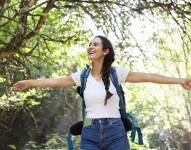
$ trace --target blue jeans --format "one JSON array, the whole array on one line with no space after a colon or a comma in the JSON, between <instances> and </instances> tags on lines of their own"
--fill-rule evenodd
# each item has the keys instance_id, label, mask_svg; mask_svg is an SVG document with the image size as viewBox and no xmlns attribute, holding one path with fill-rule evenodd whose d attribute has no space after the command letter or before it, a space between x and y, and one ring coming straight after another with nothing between
<instances>
[{"instance_id":1,"label":"blue jeans","mask_svg":"<svg viewBox=\"0 0 191 150\"><path fill-rule=\"evenodd\" d=\"M129 142L128 141L126 132L121 119L119 118L107 118L103 119L92 119L92 123L89 125L85 127L83 127L81 137L80 150L130 150Z\"/></svg>"}]
</instances>

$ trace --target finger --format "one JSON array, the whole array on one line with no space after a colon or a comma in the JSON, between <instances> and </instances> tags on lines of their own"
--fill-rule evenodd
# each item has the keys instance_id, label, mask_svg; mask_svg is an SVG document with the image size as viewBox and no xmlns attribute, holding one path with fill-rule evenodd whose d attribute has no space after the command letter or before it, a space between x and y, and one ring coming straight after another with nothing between
<instances>
[{"instance_id":1,"label":"finger","mask_svg":"<svg viewBox=\"0 0 191 150\"><path fill-rule=\"evenodd\" d=\"M22 85L17 88L20 90L24 90L25 89L25 85Z\"/></svg>"},{"instance_id":2,"label":"finger","mask_svg":"<svg viewBox=\"0 0 191 150\"><path fill-rule=\"evenodd\" d=\"M16 87L20 87L18 88L25 86L25 84L23 83L18 84Z\"/></svg>"},{"instance_id":3,"label":"finger","mask_svg":"<svg viewBox=\"0 0 191 150\"><path fill-rule=\"evenodd\" d=\"M13 88L15 90L19 90L21 87L21 85L18 85Z\"/></svg>"},{"instance_id":4,"label":"finger","mask_svg":"<svg viewBox=\"0 0 191 150\"><path fill-rule=\"evenodd\" d=\"M13 85L13 89L16 89L21 86L20 82L19 84L15 84Z\"/></svg>"},{"instance_id":5,"label":"finger","mask_svg":"<svg viewBox=\"0 0 191 150\"><path fill-rule=\"evenodd\" d=\"M12 87L11 89L12 91L16 91L18 89L16 87Z\"/></svg>"},{"instance_id":6,"label":"finger","mask_svg":"<svg viewBox=\"0 0 191 150\"><path fill-rule=\"evenodd\" d=\"M18 85L13 87L13 90L18 91L16 90L21 90L26 86L24 85L20 84Z\"/></svg>"},{"instance_id":7,"label":"finger","mask_svg":"<svg viewBox=\"0 0 191 150\"><path fill-rule=\"evenodd\" d=\"M13 86L17 86L21 84L21 82L16 82L18 83L13 84Z\"/></svg>"}]
</instances>

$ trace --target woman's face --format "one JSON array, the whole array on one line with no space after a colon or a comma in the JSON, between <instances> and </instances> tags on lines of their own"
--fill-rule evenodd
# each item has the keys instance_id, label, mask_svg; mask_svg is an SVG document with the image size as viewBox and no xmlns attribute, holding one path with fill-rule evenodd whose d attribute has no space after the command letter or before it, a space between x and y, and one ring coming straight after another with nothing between
<instances>
[{"instance_id":1,"label":"woman's face","mask_svg":"<svg viewBox=\"0 0 191 150\"><path fill-rule=\"evenodd\" d=\"M108 49L104 50L103 51L103 47L101 39L98 37L93 38L90 42L89 45L89 46L87 50L88 58L91 60L96 60L103 59L108 52L109 52Z\"/></svg>"}]
</instances>

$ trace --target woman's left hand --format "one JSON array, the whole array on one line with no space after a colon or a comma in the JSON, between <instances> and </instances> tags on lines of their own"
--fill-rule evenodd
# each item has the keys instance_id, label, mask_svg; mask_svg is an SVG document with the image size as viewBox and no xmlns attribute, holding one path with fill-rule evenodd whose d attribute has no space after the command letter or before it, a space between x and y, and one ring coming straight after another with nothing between
<instances>
[{"instance_id":1,"label":"woman's left hand","mask_svg":"<svg viewBox=\"0 0 191 150\"><path fill-rule=\"evenodd\" d=\"M183 82L181 84L182 87L187 90L191 91L191 80L187 79L183 79Z\"/></svg>"}]
</instances>

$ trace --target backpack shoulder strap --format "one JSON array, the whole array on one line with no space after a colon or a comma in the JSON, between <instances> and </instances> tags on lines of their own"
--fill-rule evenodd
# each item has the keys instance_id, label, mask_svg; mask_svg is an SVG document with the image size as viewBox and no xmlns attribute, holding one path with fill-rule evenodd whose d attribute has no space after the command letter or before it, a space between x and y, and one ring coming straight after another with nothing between
<instances>
[{"instance_id":1,"label":"backpack shoulder strap","mask_svg":"<svg viewBox=\"0 0 191 150\"><path fill-rule=\"evenodd\" d=\"M83 97L83 93L85 89L87 80L88 77L90 72L90 68L85 68L81 73L81 74L80 78L81 82L80 94L82 94L82 99Z\"/></svg>"},{"instance_id":2,"label":"backpack shoulder strap","mask_svg":"<svg viewBox=\"0 0 191 150\"><path fill-rule=\"evenodd\" d=\"M125 101L124 92L121 85L119 84L117 75L116 68L114 67L112 67L110 73L110 77L112 82L115 87L120 100L119 102L119 106L120 108L119 107L120 113L122 118L126 118L127 117L126 110L126 106Z\"/></svg>"},{"instance_id":3,"label":"backpack shoulder strap","mask_svg":"<svg viewBox=\"0 0 191 150\"><path fill-rule=\"evenodd\" d=\"M120 86L118 80L116 69L115 67L112 67L110 72L110 76L111 80L115 87L118 95L119 95L123 94L121 93Z\"/></svg>"},{"instance_id":4,"label":"backpack shoulder strap","mask_svg":"<svg viewBox=\"0 0 191 150\"><path fill-rule=\"evenodd\" d=\"M86 107L84 97L84 92L86 85L87 79L89 75L90 71L90 68L88 67L84 69L81 73L80 79L81 81L80 91L80 95L82 98L82 115L84 121L85 115L85 109Z\"/></svg>"}]
</instances>

